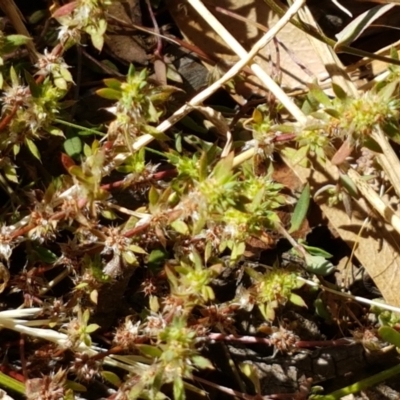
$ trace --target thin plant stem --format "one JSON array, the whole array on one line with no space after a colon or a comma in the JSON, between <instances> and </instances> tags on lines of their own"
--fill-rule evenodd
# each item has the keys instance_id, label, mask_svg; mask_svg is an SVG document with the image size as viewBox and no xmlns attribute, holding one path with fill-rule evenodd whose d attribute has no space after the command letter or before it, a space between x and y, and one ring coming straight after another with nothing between
<instances>
[{"instance_id":1,"label":"thin plant stem","mask_svg":"<svg viewBox=\"0 0 400 400\"><path fill-rule=\"evenodd\" d=\"M379 373L370 377L338 390L331 393L327 395L315 395L310 397L310 399L315 400L339 400L345 396L359 392L363 390L371 387L396 375L400 374L400 364Z\"/></svg>"}]
</instances>

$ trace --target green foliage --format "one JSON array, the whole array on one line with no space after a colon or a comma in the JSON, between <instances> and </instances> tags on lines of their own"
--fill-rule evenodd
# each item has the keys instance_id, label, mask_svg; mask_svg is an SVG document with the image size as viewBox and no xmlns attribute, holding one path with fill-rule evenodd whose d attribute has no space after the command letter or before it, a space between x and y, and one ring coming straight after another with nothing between
<instances>
[{"instance_id":1,"label":"green foliage","mask_svg":"<svg viewBox=\"0 0 400 400\"><path fill-rule=\"evenodd\" d=\"M316 160L320 167L335 154L337 143L347 143L349 154L357 144L381 151L371 137L375 129L382 129L391 139L400 141L398 121L399 68L390 66L390 77L359 98L350 98L340 87L333 85L334 96L328 97L317 85L311 85L302 107L311 118L303 124L287 121L271 104L244 111L246 116L226 108L219 114L226 136L208 129L188 117L181 126L162 132L156 128L162 117L170 116L176 87L156 84L152 70L130 66L126 73L103 79L104 87L96 89L96 94L109 102L109 120L101 124L78 114L81 98L76 99L74 76L83 89L77 70L66 63L63 56L69 47L90 41L96 50L101 50L110 17L107 13L112 0L77 0L61 6L52 13L59 26L51 24L41 40L53 49L37 55L36 64L23 63L12 52L28 42L25 36L0 34L1 99L0 144L0 187L7 196L0 213L0 270L3 279L0 287L7 295L21 292L24 303L22 309L41 307L40 324L50 324L44 338L67 332L60 344L73 352L67 357L55 357L52 361L61 371L54 380L64 398L74 398L74 392L85 389L84 384L67 382L67 372L86 385L96 375L116 387L121 397L152 399L185 399L194 371L214 367L202 354L203 344L213 333L238 333L237 309L258 309L275 335L268 337L283 348L292 348L284 329L274 327L278 309L284 305L307 306L296 290L303 286L298 276L329 275L334 269L330 254L291 237L291 233L299 230L307 215L311 196L328 195L327 203L332 206L359 196L355 185L341 168L340 179L315 193L312 182L306 183L295 207L291 190L275 180L280 153L294 165L312 167ZM250 268L246 262L255 242L257 252L274 246L276 233L289 239L303 268L272 266L260 272L260 264ZM109 305L121 325L117 328L104 326L104 348L109 338L112 343L102 354L92 342L92 336L101 326L89 322L91 316L99 316ZM247 364L240 367L261 396L261 384L253 367ZM322 295L314 303L317 315L334 322ZM228 278L238 292L222 304L218 299ZM392 326L398 322L398 315L379 310L379 319L382 325ZM48 373L40 382L44 388L55 377ZM111 372L99 368L111 360L116 368ZM280 217L282 210L291 213L290 225ZM37 23L45 16L39 13L30 18ZM64 373L67 358L75 359ZM253 150L252 159L240 157ZM391 331L385 329L380 332L390 338ZM158 144L146 147L153 137ZM67 278L71 281L65 285L59 283Z\"/></svg>"},{"instance_id":2,"label":"green foliage","mask_svg":"<svg viewBox=\"0 0 400 400\"><path fill-rule=\"evenodd\" d=\"M86 310L83 312L79 310L77 319L70 322L67 329L68 331L69 345L73 348L77 348L82 343L87 346L91 346L92 342L90 334L96 331L100 326L97 324L88 324L90 317L90 311Z\"/></svg>"},{"instance_id":3,"label":"green foliage","mask_svg":"<svg viewBox=\"0 0 400 400\"><path fill-rule=\"evenodd\" d=\"M266 320L271 321L275 320L275 310L281 305L285 305L288 301L298 306L306 306L306 305L303 299L291 291L301 288L304 282L298 281L296 272L280 268L271 268L262 274L251 268L246 268L246 271L253 280L253 285L250 290L261 313Z\"/></svg>"}]
</instances>

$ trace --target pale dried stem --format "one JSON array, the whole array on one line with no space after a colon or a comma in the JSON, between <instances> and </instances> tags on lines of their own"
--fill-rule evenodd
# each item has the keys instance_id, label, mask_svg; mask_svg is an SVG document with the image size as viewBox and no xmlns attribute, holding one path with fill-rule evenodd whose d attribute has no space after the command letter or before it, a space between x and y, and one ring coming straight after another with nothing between
<instances>
[{"instance_id":1,"label":"pale dried stem","mask_svg":"<svg viewBox=\"0 0 400 400\"><path fill-rule=\"evenodd\" d=\"M201 103L239 73L252 59L256 54L272 40L275 36L290 20L302 6L305 0L297 0L293 5L281 19L255 44L248 54L243 48L216 19L213 15L211 21L216 21L235 43L240 47L241 59L220 78L206 89L198 94L190 100L190 102L179 109L170 117L161 123L157 128L158 131L163 132L170 128L187 114L192 111L193 107ZM253 64L258 72L261 72L259 78L264 82L265 86L273 92L298 121L306 122L306 117L301 111L274 81L257 65ZM150 143L155 138L151 135L147 134L140 137L133 145L133 150L138 150ZM202 3L197 0L188 0L196 10L200 12L199 7L209 13ZM211 19L206 21L210 23Z\"/></svg>"},{"instance_id":2,"label":"pale dried stem","mask_svg":"<svg viewBox=\"0 0 400 400\"><path fill-rule=\"evenodd\" d=\"M243 47L203 4L200 0L187 0L199 14L220 36L226 43L242 60L244 59L250 62L255 55L283 28L305 3L305 0L296 0L274 27L265 35L261 39L252 49L249 54ZM286 94L282 89L257 63L252 63L250 67L254 73L260 80L264 86L272 92L275 96L299 122L305 123L307 118L297 106ZM257 45L261 42L261 46Z\"/></svg>"},{"instance_id":3,"label":"pale dried stem","mask_svg":"<svg viewBox=\"0 0 400 400\"><path fill-rule=\"evenodd\" d=\"M371 306L375 306L382 309L397 313L400 313L400 308L387 304L377 301L367 299L359 296L355 296L348 293L342 292L328 287L316 282L305 279L301 277L297 277L298 280L305 283L310 286L317 287L325 291L333 293L341 297L344 297L361 303L370 305Z\"/></svg>"}]
</instances>

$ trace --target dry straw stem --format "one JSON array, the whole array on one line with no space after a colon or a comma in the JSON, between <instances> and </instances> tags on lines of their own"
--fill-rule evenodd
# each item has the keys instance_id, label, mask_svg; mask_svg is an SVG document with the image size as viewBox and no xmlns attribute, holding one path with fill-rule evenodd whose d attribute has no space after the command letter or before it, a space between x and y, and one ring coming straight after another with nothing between
<instances>
[{"instance_id":1,"label":"dry straw stem","mask_svg":"<svg viewBox=\"0 0 400 400\"><path fill-rule=\"evenodd\" d=\"M377 301L367 299L359 296L355 296L349 293L341 292L323 285L319 283L305 279L301 277L297 277L298 280L308 285L313 287L317 287L322 290L325 291L336 294L336 295L357 301L361 303L367 304L371 306L375 306L379 308L400 314L400 308L387 304Z\"/></svg>"},{"instance_id":2,"label":"dry straw stem","mask_svg":"<svg viewBox=\"0 0 400 400\"><path fill-rule=\"evenodd\" d=\"M204 10L212 16L207 21L218 24L229 36L241 50L241 59L220 78L206 89L198 94L190 100L190 102L179 109L170 117L157 127L157 131L164 132L190 112L192 111L193 107L201 103L239 73L252 59L256 54L272 40L275 36L290 20L304 4L305 0L297 0L288 10L285 14L253 47L248 54L241 46L204 6L201 2L193 0L188 0L196 10L202 14ZM307 119L299 108L295 105L277 84L257 65L253 64L260 75L256 75L266 84L267 88L273 87L276 92L273 93L277 96L280 95L280 100L297 120L304 121ZM147 134L140 137L133 145L133 150L138 150L150 143L155 138L151 135Z\"/></svg>"},{"instance_id":3,"label":"dry straw stem","mask_svg":"<svg viewBox=\"0 0 400 400\"><path fill-rule=\"evenodd\" d=\"M200 0L187 0L199 14L216 32L226 43L241 59L245 59L248 63L290 20L300 9L304 4L306 0L296 0L281 19L277 23L252 49L249 54L243 47L203 4ZM300 109L295 104L286 94L282 89L258 64L254 63L249 66L254 73L260 80L275 96L299 122L305 123L307 119ZM268 34L272 37L265 40ZM261 41L261 47L257 46Z\"/></svg>"}]
</instances>

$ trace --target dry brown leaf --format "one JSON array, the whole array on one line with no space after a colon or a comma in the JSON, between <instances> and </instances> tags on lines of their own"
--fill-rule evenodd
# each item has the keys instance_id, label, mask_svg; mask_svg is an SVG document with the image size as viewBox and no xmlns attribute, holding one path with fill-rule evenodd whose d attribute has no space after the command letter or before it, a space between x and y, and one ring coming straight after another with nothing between
<instances>
[{"instance_id":1,"label":"dry brown leaf","mask_svg":"<svg viewBox=\"0 0 400 400\"><path fill-rule=\"evenodd\" d=\"M306 84L314 79L323 80L328 77L324 66L314 51L306 34L289 23L277 36L279 40L288 51L279 46L279 55L277 55L276 46L273 42L266 46L254 60L258 64L273 77L278 77L278 72L282 72L282 86L291 89L304 88ZM220 64L231 65L239 59L225 43L209 26L190 5L168 0L168 8L181 31L187 40L221 60ZM266 4L263 0L219 0L218 6L267 27L272 26L280 19ZM264 33L253 24L243 22L226 15L216 12L214 8L209 8L213 13L246 50L250 49ZM256 82L257 78L252 78Z\"/></svg>"},{"instance_id":2,"label":"dry brown leaf","mask_svg":"<svg viewBox=\"0 0 400 400\"><path fill-rule=\"evenodd\" d=\"M123 32L124 28L129 27L132 23L141 24L141 14L139 0L122 0L112 3L108 10L109 14L108 23L114 27L109 27L105 36L105 42L106 48L112 55L112 56L125 63L137 63L145 65L148 63L148 56L145 49L145 44L141 41L140 41L138 36L133 35L131 31ZM112 31L115 30L115 26L120 25L119 29L122 31L120 34Z\"/></svg>"},{"instance_id":3,"label":"dry brown leaf","mask_svg":"<svg viewBox=\"0 0 400 400\"><path fill-rule=\"evenodd\" d=\"M365 229L365 219L368 215L368 207L362 198L354 203L353 216L349 218L343 206L329 207L321 198L316 200L327 218L343 240L352 248L356 246L355 254L377 286L388 304L400 307L400 280L396 279L400 271L400 236L391 225L381 220L378 216L374 216L370 225ZM302 182L309 182L314 193L325 185L337 181L336 167L327 163L325 170L317 169L311 170L298 166L291 166ZM291 165L290 160L285 159L286 164ZM315 168L318 163L314 163Z\"/></svg>"}]
</instances>

